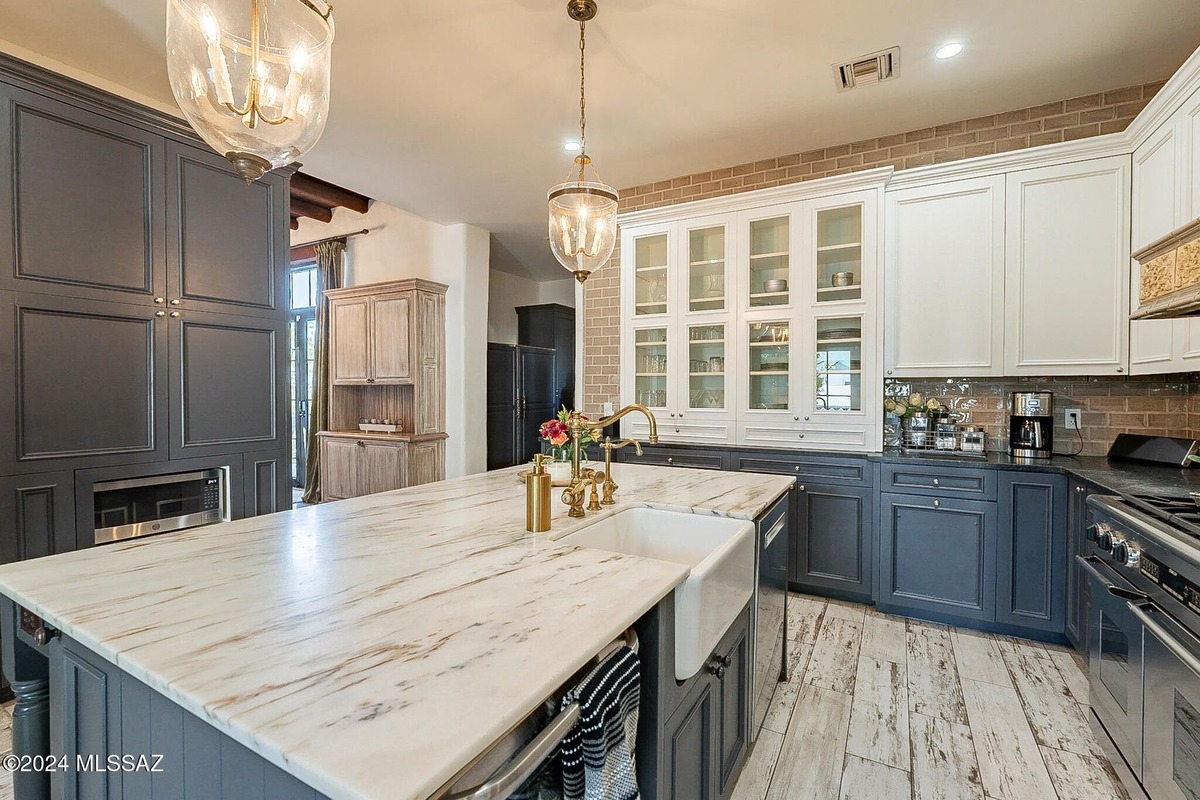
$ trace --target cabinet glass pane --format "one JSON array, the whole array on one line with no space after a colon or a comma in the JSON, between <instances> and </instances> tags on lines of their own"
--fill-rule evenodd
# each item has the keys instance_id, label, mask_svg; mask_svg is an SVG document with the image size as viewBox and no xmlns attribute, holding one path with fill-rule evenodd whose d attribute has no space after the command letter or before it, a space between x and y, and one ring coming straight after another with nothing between
<instances>
[{"instance_id":1,"label":"cabinet glass pane","mask_svg":"<svg viewBox=\"0 0 1200 800\"><path fill-rule=\"evenodd\" d=\"M856 205L840 208L817 211L816 296L817 302L860 300L862 295L862 205Z\"/></svg>"},{"instance_id":2,"label":"cabinet glass pane","mask_svg":"<svg viewBox=\"0 0 1200 800\"><path fill-rule=\"evenodd\" d=\"M691 230L689 234L689 311L722 310L725 306L725 228L721 226Z\"/></svg>"},{"instance_id":3,"label":"cabinet glass pane","mask_svg":"<svg viewBox=\"0 0 1200 800\"><path fill-rule=\"evenodd\" d=\"M816 390L815 407L816 411L862 411L862 360L862 323L859 317L849 318L825 319L817 321L816 342L815 386Z\"/></svg>"},{"instance_id":4,"label":"cabinet glass pane","mask_svg":"<svg viewBox=\"0 0 1200 800\"><path fill-rule=\"evenodd\" d=\"M723 409L725 405L725 328L723 324L690 326L689 331L689 409Z\"/></svg>"},{"instance_id":5,"label":"cabinet glass pane","mask_svg":"<svg viewBox=\"0 0 1200 800\"><path fill-rule=\"evenodd\" d=\"M790 218L786 216L778 218L752 221L750 225L749 286L749 305L754 306L767 306L788 304L789 300L788 284L790 264Z\"/></svg>"},{"instance_id":6,"label":"cabinet glass pane","mask_svg":"<svg viewBox=\"0 0 1200 800\"><path fill-rule=\"evenodd\" d=\"M637 238L635 245L635 315L666 313L667 308L668 294L667 233Z\"/></svg>"},{"instance_id":7,"label":"cabinet glass pane","mask_svg":"<svg viewBox=\"0 0 1200 800\"><path fill-rule=\"evenodd\" d=\"M786 409L790 408L789 379L790 349L789 338L789 325L787 321L751 323L749 327L749 390L748 409Z\"/></svg>"},{"instance_id":8,"label":"cabinet glass pane","mask_svg":"<svg viewBox=\"0 0 1200 800\"><path fill-rule=\"evenodd\" d=\"M637 402L652 408L665 408L667 404L667 328L651 328L635 331L635 396Z\"/></svg>"}]
</instances>

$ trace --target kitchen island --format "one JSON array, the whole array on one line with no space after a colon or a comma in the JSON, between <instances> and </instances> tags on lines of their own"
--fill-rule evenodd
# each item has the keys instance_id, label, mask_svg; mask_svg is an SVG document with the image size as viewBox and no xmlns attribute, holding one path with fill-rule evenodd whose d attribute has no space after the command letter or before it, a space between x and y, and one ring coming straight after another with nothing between
<instances>
[{"instance_id":1,"label":"kitchen island","mask_svg":"<svg viewBox=\"0 0 1200 800\"><path fill-rule=\"evenodd\" d=\"M617 469L618 505L573 521L555 495L553 529L546 535L524 531L524 490L511 469L2 566L0 592L4 600L4 667L35 727L44 714L46 675L30 633L14 636L22 607L87 652L73 670L88 677L88 659L100 659L122 671L121 682L148 686L150 707L167 699L322 797L339 798L425 798L435 792L668 594L689 574L684 565L558 544L555 538L632 505L752 520L791 488L792 478L684 470L625 464ZM107 751L125 754L129 743L108 742ZM50 708L50 725L61 724L61 709ZM50 674L50 685L80 678ZM102 730L74 734L103 737Z\"/></svg>"}]
</instances>

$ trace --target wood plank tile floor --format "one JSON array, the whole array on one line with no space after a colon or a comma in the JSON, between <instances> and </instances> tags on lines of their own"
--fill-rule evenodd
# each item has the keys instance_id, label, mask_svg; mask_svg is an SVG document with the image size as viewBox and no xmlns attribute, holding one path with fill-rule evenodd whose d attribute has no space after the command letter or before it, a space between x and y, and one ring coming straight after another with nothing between
<instances>
[{"instance_id":1,"label":"wood plank tile floor","mask_svg":"<svg viewBox=\"0 0 1200 800\"><path fill-rule=\"evenodd\" d=\"M733 800L1128 800L1129 796L1105 759L1088 723L1087 678L1083 663L1071 649L881 614L872 607L794 594L789 596L789 680L777 686L766 722L734 791Z\"/></svg>"}]
</instances>

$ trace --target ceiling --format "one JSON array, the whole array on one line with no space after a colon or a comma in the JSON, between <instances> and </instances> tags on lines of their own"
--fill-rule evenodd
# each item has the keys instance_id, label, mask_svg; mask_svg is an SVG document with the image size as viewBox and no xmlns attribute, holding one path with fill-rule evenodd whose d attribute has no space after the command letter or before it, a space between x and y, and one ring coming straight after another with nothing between
<instances>
[{"instance_id":1,"label":"ceiling","mask_svg":"<svg viewBox=\"0 0 1200 800\"><path fill-rule=\"evenodd\" d=\"M941 0L812 2L791 0L599 0L599 16L588 27L588 148L605 181L620 187L1167 78L1200 43L1200 17L1194 0ZM324 139L303 159L305 172L441 223L469 222L493 232L494 267L543 279L563 278L545 243L545 190L565 177L572 158L561 143L577 135L577 26L566 17L564 0L497 0L469 4L432 0L345 0L337 4L331 113ZM167 103L171 101L164 60L165 0L0 0L1 38ZM900 80L845 93L836 93L830 64L896 45L901 47ZM943 63L932 58L932 49L950 38L968 41L963 55Z\"/></svg>"}]
</instances>

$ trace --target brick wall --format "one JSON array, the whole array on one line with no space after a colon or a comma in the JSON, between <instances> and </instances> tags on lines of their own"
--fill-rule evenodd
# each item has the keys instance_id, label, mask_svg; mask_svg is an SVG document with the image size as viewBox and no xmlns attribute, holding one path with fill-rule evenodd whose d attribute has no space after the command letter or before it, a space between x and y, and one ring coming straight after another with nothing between
<instances>
[{"instance_id":1,"label":"brick wall","mask_svg":"<svg viewBox=\"0 0 1200 800\"><path fill-rule=\"evenodd\" d=\"M989 450L1007 451L1011 391L1050 391L1054 393L1054 450L1060 453L1073 453L1079 448L1081 435L1084 455L1104 455L1115 436L1122 432L1188 437L1200 436L1200 394L1193 395L1200 387L1198 373L1122 378L973 378L900 380L888 379L885 383L885 396L906 398L913 392L920 392L924 398L934 398L963 417L965 423L985 428ZM1063 424L1065 408L1079 408L1082 412L1082 427L1079 433L1066 430Z\"/></svg>"},{"instance_id":2,"label":"brick wall","mask_svg":"<svg viewBox=\"0 0 1200 800\"><path fill-rule=\"evenodd\" d=\"M625 212L732 194L890 165L899 170L1122 131L1162 86L1162 81L877 138L758 161L628 188L621 190L620 211ZM601 403L617 399L619 388L619 288L620 258L617 252L610 263L585 283L584 408L597 413Z\"/></svg>"}]
</instances>

